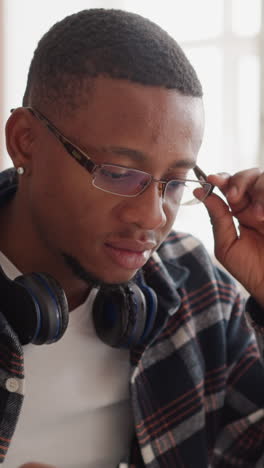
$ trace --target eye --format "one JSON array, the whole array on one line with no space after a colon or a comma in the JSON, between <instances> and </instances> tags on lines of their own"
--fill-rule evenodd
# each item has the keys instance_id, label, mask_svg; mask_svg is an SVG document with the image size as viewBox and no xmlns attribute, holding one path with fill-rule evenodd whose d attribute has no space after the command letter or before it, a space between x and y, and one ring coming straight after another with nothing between
<instances>
[{"instance_id":1,"label":"eye","mask_svg":"<svg viewBox=\"0 0 264 468\"><path fill-rule=\"evenodd\" d=\"M182 190L185 186L186 184L184 180L183 181L179 180L170 180L167 185L167 190L177 191L178 190Z\"/></svg>"},{"instance_id":2,"label":"eye","mask_svg":"<svg viewBox=\"0 0 264 468\"><path fill-rule=\"evenodd\" d=\"M103 167L100 169L101 175L107 178L116 179L121 179L126 178L131 176L131 170L130 170L123 168L111 166L112 167L107 166L109 167Z\"/></svg>"}]
</instances>

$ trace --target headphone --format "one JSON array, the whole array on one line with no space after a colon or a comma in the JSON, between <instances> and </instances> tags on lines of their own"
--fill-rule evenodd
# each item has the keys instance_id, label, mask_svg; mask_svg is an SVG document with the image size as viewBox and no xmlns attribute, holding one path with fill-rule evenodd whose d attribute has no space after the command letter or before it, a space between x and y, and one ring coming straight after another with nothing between
<instances>
[{"instance_id":1,"label":"headphone","mask_svg":"<svg viewBox=\"0 0 264 468\"><path fill-rule=\"evenodd\" d=\"M10 325L16 333L22 345L32 343L37 345L54 343L60 339L66 331L69 319L69 313L66 295L58 282L52 277L43 273L34 273L21 275L13 280L9 279L0 266L0 310L4 315ZM92 304L92 312L95 329L98 336L103 342L113 347L130 348L144 343L152 331L157 315L157 297L154 291L146 285L142 275L138 275L138 284L131 282L123 286L96 287L91 290L94 296Z\"/></svg>"}]
</instances>

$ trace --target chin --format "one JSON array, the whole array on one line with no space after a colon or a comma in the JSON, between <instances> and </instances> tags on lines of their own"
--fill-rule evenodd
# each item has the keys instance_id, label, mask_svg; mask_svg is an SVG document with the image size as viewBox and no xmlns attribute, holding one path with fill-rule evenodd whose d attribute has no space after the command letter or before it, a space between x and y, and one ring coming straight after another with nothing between
<instances>
[{"instance_id":1,"label":"chin","mask_svg":"<svg viewBox=\"0 0 264 468\"><path fill-rule=\"evenodd\" d=\"M132 280L136 274L138 270L134 270L130 272L124 273L116 273L115 278L113 278L113 275L109 276L105 272L101 274L92 272L84 267L75 257L64 252L62 252L62 255L66 264L70 269L73 274L80 279L90 285L98 286L103 285L116 285L125 284Z\"/></svg>"},{"instance_id":2,"label":"chin","mask_svg":"<svg viewBox=\"0 0 264 468\"><path fill-rule=\"evenodd\" d=\"M135 276L137 272L138 271L135 271L129 275L116 275L116 279L115 277L114 279L112 275L111 278L105 277L103 277L101 282L105 284L119 285L122 284L132 281Z\"/></svg>"}]
</instances>

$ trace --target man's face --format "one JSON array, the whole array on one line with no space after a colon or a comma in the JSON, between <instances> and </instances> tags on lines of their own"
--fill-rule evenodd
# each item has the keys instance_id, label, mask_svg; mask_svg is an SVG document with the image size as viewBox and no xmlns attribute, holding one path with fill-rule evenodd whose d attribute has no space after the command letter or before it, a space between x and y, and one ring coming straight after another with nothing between
<instances>
[{"instance_id":1,"label":"man's face","mask_svg":"<svg viewBox=\"0 0 264 468\"><path fill-rule=\"evenodd\" d=\"M168 234L175 220L177 209L163 200L156 183L152 183L142 194L132 199L104 192L92 185L92 176L68 154L63 146L37 119L34 124L38 135L31 170L29 185L30 204L29 209L33 227L43 246L47 247L53 255L67 254L77 260L82 268L101 280L108 283L126 282L133 277L138 269L142 267ZM174 90L145 86L122 80L115 80L108 78L97 78L91 94L85 96L84 103L69 115L59 118L45 111L46 116L58 127L63 134L90 156L95 163L114 163L148 172L156 179L186 177L188 170L187 165L194 166L202 138L203 130L203 108L201 99L184 96Z\"/></svg>"}]
</instances>

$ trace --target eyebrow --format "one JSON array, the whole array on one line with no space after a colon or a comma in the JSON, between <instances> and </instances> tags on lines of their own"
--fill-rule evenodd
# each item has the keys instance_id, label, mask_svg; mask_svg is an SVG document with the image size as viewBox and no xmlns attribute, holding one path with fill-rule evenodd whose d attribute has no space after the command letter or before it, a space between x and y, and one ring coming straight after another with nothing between
<instances>
[{"instance_id":1,"label":"eyebrow","mask_svg":"<svg viewBox=\"0 0 264 468\"><path fill-rule=\"evenodd\" d=\"M114 153L121 156L126 156L130 158L135 161L140 162L148 160L148 158L147 154L141 151L134 149L125 147L113 146L103 146L99 148L97 148L101 151L107 153ZM184 168L189 169L193 168L197 164L195 160L180 159L176 161L169 167L174 168Z\"/></svg>"}]
</instances>

